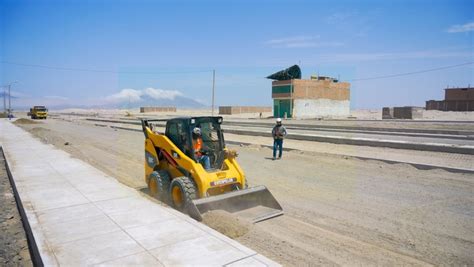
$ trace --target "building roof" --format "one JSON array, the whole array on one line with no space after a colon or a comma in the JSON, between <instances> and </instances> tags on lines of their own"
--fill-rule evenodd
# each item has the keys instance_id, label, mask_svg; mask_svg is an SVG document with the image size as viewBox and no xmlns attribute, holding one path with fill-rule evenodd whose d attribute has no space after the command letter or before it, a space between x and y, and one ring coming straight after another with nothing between
<instances>
[{"instance_id":1,"label":"building roof","mask_svg":"<svg viewBox=\"0 0 474 267\"><path fill-rule=\"evenodd\" d=\"M266 78L274 80L279 80L277 81L296 79L301 79L301 70L299 66L298 65L294 65L288 68L272 74L266 77Z\"/></svg>"},{"instance_id":2,"label":"building roof","mask_svg":"<svg viewBox=\"0 0 474 267\"><path fill-rule=\"evenodd\" d=\"M474 90L474 87L466 87L462 88L462 87L460 88L446 88L443 90Z\"/></svg>"}]
</instances>

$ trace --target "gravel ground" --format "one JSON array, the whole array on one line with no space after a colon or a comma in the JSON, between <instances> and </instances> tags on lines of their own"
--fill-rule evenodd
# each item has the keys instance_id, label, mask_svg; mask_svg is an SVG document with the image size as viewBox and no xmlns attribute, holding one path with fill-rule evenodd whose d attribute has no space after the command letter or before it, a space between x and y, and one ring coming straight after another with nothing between
<instances>
[{"instance_id":1,"label":"gravel ground","mask_svg":"<svg viewBox=\"0 0 474 267\"><path fill-rule=\"evenodd\" d=\"M389 164L372 160L361 160L341 155L331 155L296 151L286 152L282 161L271 161L271 150L254 145L241 147L233 146L240 154L238 160L250 181L250 186L262 184L267 186L284 208L286 215L253 225L245 225L245 232L235 232L232 227L239 227L236 221L225 221L226 216L217 214L213 217L224 221L210 226L225 232L231 232L235 239L260 253L288 266L316 265L474 265L474 257L472 253L474 246L474 175L451 173L441 170L419 170L407 164ZM126 184L139 190L144 187L143 158L143 134L139 133L55 120L49 120L33 125L25 124L21 126L45 142L50 143L93 165Z\"/></svg>"},{"instance_id":2,"label":"gravel ground","mask_svg":"<svg viewBox=\"0 0 474 267\"><path fill-rule=\"evenodd\" d=\"M0 148L0 201L1 205L0 214L0 266L32 266L30 255L25 232L22 224L22 220L18 211L10 182L8 178L3 156Z\"/></svg>"}]
</instances>

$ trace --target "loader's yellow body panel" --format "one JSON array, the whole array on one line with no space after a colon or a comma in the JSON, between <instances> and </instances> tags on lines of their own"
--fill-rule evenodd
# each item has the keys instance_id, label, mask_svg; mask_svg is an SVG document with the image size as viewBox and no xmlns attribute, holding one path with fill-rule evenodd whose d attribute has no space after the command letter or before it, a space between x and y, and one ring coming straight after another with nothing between
<instances>
[{"instance_id":1,"label":"loader's yellow body panel","mask_svg":"<svg viewBox=\"0 0 474 267\"><path fill-rule=\"evenodd\" d=\"M148 180L152 172L157 169L168 171L172 178L191 175L197 186L198 190L198 195L200 198L213 195L217 195L226 192L231 191L230 186L236 185L243 190L245 183L245 175L234 157L225 159L222 170L206 171L201 163L197 162L184 153L167 137L163 134L156 133L147 128L146 129L148 137L145 142L146 159L145 168L145 179L148 185ZM167 160L159 160L156 149L159 148L164 155L164 157L168 157ZM176 162L176 164L169 164L170 160Z\"/></svg>"},{"instance_id":2,"label":"loader's yellow body panel","mask_svg":"<svg viewBox=\"0 0 474 267\"><path fill-rule=\"evenodd\" d=\"M151 194L165 202L170 202L177 208L186 212L196 220L202 220L202 214L214 210L224 210L255 223L267 219L282 215L284 210L265 186L259 186L247 189L246 177L236 160L237 152L226 149L220 125L223 117L193 117L191 118L178 118L167 121L166 134L155 132L153 122L159 120L142 120L142 126L145 137L145 179ZM207 132L206 139L216 143L211 145L213 158L211 166L206 170L203 165L189 155L200 155L202 161L202 155L206 155L204 150L195 151L190 145L191 130L195 131L198 124L205 128L210 121L218 123L212 125L214 132ZM180 122L181 132L176 127ZM199 136L205 136L198 132ZM193 137L195 141L197 137ZM182 147L182 151L178 146Z\"/></svg>"}]
</instances>

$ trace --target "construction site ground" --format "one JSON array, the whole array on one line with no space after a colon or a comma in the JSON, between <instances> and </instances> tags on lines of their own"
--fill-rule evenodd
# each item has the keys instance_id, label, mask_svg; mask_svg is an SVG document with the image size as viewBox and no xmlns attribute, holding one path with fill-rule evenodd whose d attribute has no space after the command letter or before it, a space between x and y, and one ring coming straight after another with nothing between
<instances>
[{"instance_id":1,"label":"construction site ground","mask_svg":"<svg viewBox=\"0 0 474 267\"><path fill-rule=\"evenodd\" d=\"M474 141L474 130L465 130L472 129L471 123L457 123L452 127L451 123L436 123L439 128L434 128L430 123L418 129L411 127L405 129L402 121L392 123L401 125L397 128L390 128L381 121L373 122L358 122L358 125L346 126L337 125L341 129L335 129L330 125L314 125L312 121L299 122L298 127L300 134L295 129L295 121L284 121L290 134L285 142L285 149L303 151L307 153L314 152L349 156L364 159L376 159L391 163L408 163L418 168L428 169L439 168L451 171L463 172L467 171L474 172L474 146L468 145ZM271 141L269 144L270 130L273 125L263 120L257 120L253 122L245 121L227 120L224 126L226 141L231 144L241 144L271 147ZM140 121L136 119L120 118L103 118L62 116L57 119L78 123L88 123L96 126L142 132ZM328 142L310 142L315 133L314 127L322 127L329 127L318 135ZM368 145L349 145L354 140L363 140ZM339 131L343 134L334 138L334 130ZM439 152L444 150L453 151L458 153ZM158 127L158 131L164 131L164 127ZM354 127L364 130L353 130ZM401 130L401 132L394 132L394 130ZM451 128L460 128L458 131ZM412 135L407 138L403 135ZM361 135L360 131L367 133Z\"/></svg>"},{"instance_id":2,"label":"construction site ground","mask_svg":"<svg viewBox=\"0 0 474 267\"><path fill-rule=\"evenodd\" d=\"M323 265L473 265L474 229L474 173L454 173L439 169L421 170L409 164L391 164L376 160L364 160L340 153L321 153L314 149L297 149L285 152L282 161L272 161L270 149L259 144L243 145L228 145L239 152L238 160L248 177L250 186L266 185L283 207L286 215L253 225L241 222L225 214L215 213L205 223L260 253L284 265L298 266L312 264ZM143 165L143 133L102 127L79 120L49 120L32 123L17 124L43 141L51 144L92 165L131 187L146 192ZM460 160L469 165L471 155L416 151L416 155L436 159L438 154L446 163ZM364 149L383 154L385 148L374 148L351 146L342 149L340 145L300 141L300 148L322 145L327 150ZM272 143L262 137L261 142ZM241 136L229 136L233 140Z\"/></svg>"},{"instance_id":3,"label":"construction site ground","mask_svg":"<svg viewBox=\"0 0 474 267\"><path fill-rule=\"evenodd\" d=\"M23 227L22 220L15 199L13 190L8 176L4 157L0 148L0 201L1 205L0 214L0 266L33 266L30 255L29 250L26 233Z\"/></svg>"},{"instance_id":4,"label":"construction site ground","mask_svg":"<svg viewBox=\"0 0 474 267\"><path fill-rule=\"evenodd\" d=\"M5 120L0 120L0 130L4 133L0 137L0 144L4 150L8 168L17 202L27 235L34 266L187 266L191 265L210 266L280 266L274 262L224 235L206 226L146 195L125 185L90 165L51 145L42 143L27 132ZM24 266L20 262L6 255L7 266ZM7 227L4 236L16 243L15 237Z\"/></svg>"}]
</instances>

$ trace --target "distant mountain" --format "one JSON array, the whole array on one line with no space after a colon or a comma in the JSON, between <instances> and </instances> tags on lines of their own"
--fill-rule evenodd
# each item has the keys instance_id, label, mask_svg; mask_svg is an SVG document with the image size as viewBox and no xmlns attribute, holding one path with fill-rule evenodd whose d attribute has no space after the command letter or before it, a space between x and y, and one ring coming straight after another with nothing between
<instances>
[{"instance_id":1,"label":"distant mountain","mask_svg":"<svg viewBox=\"0 0 474 267\"><path fill-rule=\"evenodd\" d=\"M110 103L103 106L105 108L136 108L148 106L173 106L179 108L201 108L205 107L205 105L193 99L181 96L175 96L173 100L167 99L155 99L151 97L147 96L142 96L141 100L137 102L129 103L128 101L124 101L112 104Z\"/></svg>"},{"instance_id":2,"label":"distant mountain","mask_svg":"<svg viewBox=\"0 0 474 267\"><path fill-rule=\"evenodd\" d=\"M50 109L68 109L72 108L89 109L130 109L148 106L149 107L168 107L168 106L180 108L204 108L207 106L202 103L191 98L183 96L180 92L176 91L148 88L143 90L125 89L116 94L100 99L93 99L89 104L86 100L78 101L59 97L19 98L12 102L13 109L18 110L27 110L34 105L43 105ZM3 96L3 91L0 95L0 97ZM12 96L12 100L16 97Z\"/></svg>"},{"instance_id":3,"label":"distant mountain","mask_svg":"<svg viewBox=\"0 0 474 267\"><path fill-rule=\"evenodd\" d=\"M59 103L55 104L51 103L49 104L39 101L37 102L46 105L48 109L56 110L76 108L81 109L129 109L143 107L151 107L155 106L158 107L162 106L163 107L168 106L180 108L193 108L197 109L206 107L207 106L190 98L182 97L177 97L173 100L158 100L142 101L131 103L126 102L101 104L92 105L82 104L75 104ZM13 108L17 110L28 110L32 106L26 105L14 105Z\"/></svg>"}]
</instances>

